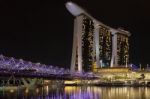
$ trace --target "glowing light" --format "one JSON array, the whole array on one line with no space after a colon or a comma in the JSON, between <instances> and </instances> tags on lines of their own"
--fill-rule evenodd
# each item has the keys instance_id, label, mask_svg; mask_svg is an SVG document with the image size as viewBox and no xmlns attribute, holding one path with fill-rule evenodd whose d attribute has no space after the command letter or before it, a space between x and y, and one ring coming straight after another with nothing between
<instances>
[{"instance_id":1,"label":"glowing light","mask_svg":"<svg viewBox=\"0 0 150 99\"><path fill-rule=\"evenodd\" d=\"M36 92L37 93L39 93L39 89L37 87Z\"/></svg>"},{"instance_id":2,"label":"glowing light","mask_svg":"<svg viewBox=\"0 0 150 99\"><path fill-rule=\"evenodd\" d=\"M25 93L28 93L30 91L27 89L26 88Z\"/></svg>"},{"instance_id":3,"label":"glowing light","mask_svg":"<svg viewBox=\"0 0 150 99\"><path fill-rule=\"evenodd\" d=\"M9 91L12 93L15 91L12 89Z\"/></svg>"},{"instance_id":4,"label":"glowing light","mask_svg":"<svg viewBox=\"0 0 150 99\"><path fill-rule=\"evenodd\" d=\"M74 86L65 86L65 91L66 93L77 92L79 91L79 88Z\"/></svg>"},{"instance_id":5,"label":"glowing light","mask_svg":"<svg viewBox=\"0 0 150 99\"><path fill-rule=\"evenodd\" d=\"M50 66L45 65L43 64L37 63L33 63L29 61L25 61L21 59L16 59L8 57L6 57L2 55L0 55L0 67L1 73L6 73L4 74L8 73L8 75L11 71L12 72L16 74L20 74L24 75L28 76L26 75L33 77L31 76L36 76L47 77L53 75L60 75L60 76L64 74L68 74L71 72L67 69L66 71L64 68L59 68L55 66L55 67L50 65Z\"/></svg>"},{"instance_id":6,"label":"glowing light","mask_svg":"<svg viewBox=\"0 0 150 99\"><path fill-rule=\"evenodd\" d=\"M45 86L46 88L45 87L46 91L47 96L49 93L49 86Z\"/></svg>"},{"instance_id":7,"label":"glowing light","mask_svg":"<svg viewBox=\"0 0 150 99\"><path fill-rule=\"evenodd\" d=\"M81 80L75 79L76 80L68 81L67 80L63 83L67 85L68 83L68 85L71 84L69 85L73 84L77 84L81 83Z\"/></svg>"},{"instance_id":8,"label":"glowing light","mask_svg":"<svg viewBox=\"0 0 150 99\"><path fill-rule=\"evenodd\" d=\"M74 3L72 2L67 2L66 4L66 8L67 8L69 12L75 16L77 16L85 12L83 9Z\"/></svg>"}]
</instances>

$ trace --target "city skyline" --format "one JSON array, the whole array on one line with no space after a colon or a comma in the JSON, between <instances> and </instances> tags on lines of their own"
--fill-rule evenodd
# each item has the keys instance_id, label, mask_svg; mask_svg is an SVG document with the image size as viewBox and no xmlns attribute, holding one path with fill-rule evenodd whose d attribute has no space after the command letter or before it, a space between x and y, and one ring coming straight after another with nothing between
<instances>
[{"instance_id":1,"label":"city skyline","mask_svg":"<svg viewBox=\"0 0 150 99\"><path fill-rule=\"evenodd\" d=\"M69 68L71 59L72 44L73 28L73 21L74 17L66 10L65 6L66 0L62 1L53 1L55 2L47 1L42 2L40 1L36 1L28 2L30 1L3 2L1 3L2 9L0 10L2 14L1 15L1 24L0 22L1 27L0 34L1 32L0 46L1 44L0 50L0 54L11 57L20 58L31 61L36 62L40 62L45 64L49 64L61 66ZM95 1L78 0L74 1L74 2L86 9L90 14L103 23L115 28L122 27L126 30L131 31L130 44L130 62L137 64L141 63L145 65L150 62L149 58L150 54L148 53L150 49L147 44L149 42L148 25L150 13L149 15L148 10L149 7L147 1L139 1L135 2L127 0L126 2L114 1L114 2L105 0L107 1L100 2L99 0ZM106 4L108 4L108 8L105 7Z\"/></svg>"}]
</instances>

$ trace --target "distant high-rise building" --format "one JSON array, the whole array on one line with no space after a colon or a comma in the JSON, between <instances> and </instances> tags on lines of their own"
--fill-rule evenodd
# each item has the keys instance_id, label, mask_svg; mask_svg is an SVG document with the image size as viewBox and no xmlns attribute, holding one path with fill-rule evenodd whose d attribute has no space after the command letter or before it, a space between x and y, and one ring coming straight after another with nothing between
<instances>
[{"instance_id":1,"label":"distant high-rise building","mask_svg":"<svg viewBox=\"0 0 150 99\"><path fill-rule=\"evenodd\" d=\"M73 45L72 51L71 70L72 72L77 71L82 72L83 70L86 71L92 71L94 67L95 68L112 67L124 66L125 67L128 65L129 61L129 43L128 38L130 35L130 33L129 32L119 28L120 29L115 29L108 26L98 21L91 16L81 8L75 4L71 2L68 2L66 5L67 9L75 16L74 22L74 26Z\"/></svg>"}]
</instances>

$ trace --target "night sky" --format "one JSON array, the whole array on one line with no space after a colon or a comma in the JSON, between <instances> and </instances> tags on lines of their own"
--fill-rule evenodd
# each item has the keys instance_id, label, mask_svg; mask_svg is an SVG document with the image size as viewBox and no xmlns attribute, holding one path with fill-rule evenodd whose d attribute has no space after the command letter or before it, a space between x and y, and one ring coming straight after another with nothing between
<instances>
[{"instance_id":1,"label":"night sky","mask_svg":"<svg viewBox=\"0 0 150 99\"><path fill-rule=\"evenodd\" d=\"M74 17L69 13L65 7L66 0L18 0L1 0L0 3L0 54L2 54L9 57L13 57L19 59L21 58L28 61L37 62L41 62L41 63L69 68L71 59L72 43L73 27L73 23ZM72 0L76 3L82 7L94 17L105 24L112 27L116 28L121 27L131 32L130 43L130 62L136 64L142 63L143 66L150 62L150 29L150 6L149 0Z\"/></svg>"}]
</instances>

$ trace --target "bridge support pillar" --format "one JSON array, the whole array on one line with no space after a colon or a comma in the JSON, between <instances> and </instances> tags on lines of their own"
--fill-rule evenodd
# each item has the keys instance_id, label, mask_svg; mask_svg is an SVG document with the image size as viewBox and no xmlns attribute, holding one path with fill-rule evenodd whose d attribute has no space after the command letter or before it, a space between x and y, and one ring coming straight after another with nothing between
<instances>
[{"instance_id":1,"label":"bridge support pillar","mask_svg":"<svg viewBox=\"0 0 150 99\"><path fill-rule=\"evenodd\" d=\"M33 86L40 85L44 84L43 83L43 79L33 78L34 79L30 78L26 78L28 79L22 78L21 79L25 87L29 87L29 88Z\"/></svg>"}]
</instances>

